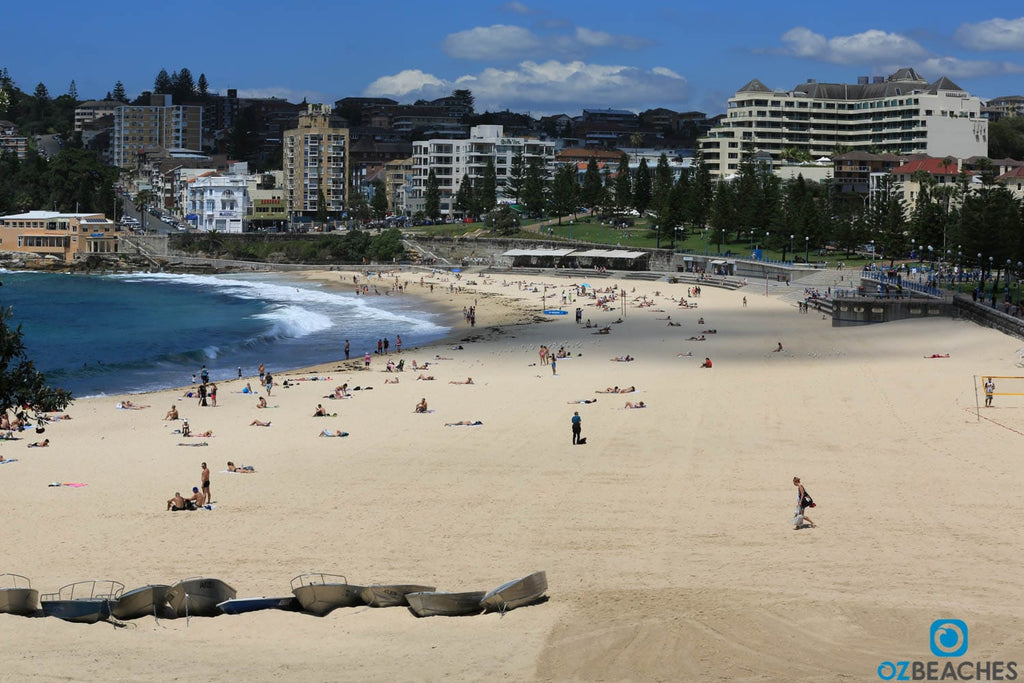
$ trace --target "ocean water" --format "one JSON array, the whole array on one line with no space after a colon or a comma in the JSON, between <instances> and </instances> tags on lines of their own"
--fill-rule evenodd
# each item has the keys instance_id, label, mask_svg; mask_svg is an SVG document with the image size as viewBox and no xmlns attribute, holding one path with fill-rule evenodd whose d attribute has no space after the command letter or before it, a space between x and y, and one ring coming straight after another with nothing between
<instances>
[{"instance_id":1,"label":"ocean water","mask_svg":"<svg viewBox=\"0 0 1024 683\"><path fill-rule=\"evenodd\" d=\"M236 378L240 366L247 377L255 374L261 361L272 372L343 359L344 340L349 338L353 359L376 347L377 338L401 335L404 349L442 339L449 330L440 311L427 310L412 296L361 296L282 275L177 275L167 274L75 275L3 271L0 275L0 306L13 308L12 326L21 324L28 355L46 376L47 383L70 390L76 398L163 389L189 384L205 363L214 381Z\"/></svg>"}]
</instances>

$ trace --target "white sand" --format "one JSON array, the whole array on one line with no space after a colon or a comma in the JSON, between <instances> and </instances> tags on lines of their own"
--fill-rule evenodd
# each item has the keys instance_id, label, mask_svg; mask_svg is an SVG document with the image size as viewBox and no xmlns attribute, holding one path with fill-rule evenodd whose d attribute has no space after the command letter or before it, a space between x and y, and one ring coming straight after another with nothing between
<instances>
[{"instance_id":1,"label":"white sand","mask_svg":"<svg viewBox=\"0 0 1024 683\"><path fill-rule=\"evenodd\" d=\"M548 571L550 601L499 616L415 619L406 609L343 608L324 618L277 612L176 621L135 620L127 630L0 615L4 680L145 680L194 677L209 681L260 680L877 680L876 667L884 659L928 659L928 624L939 617L965 618L971 629L970 659L1018 659L1024 650L1024 594L1019 569L1024 510L1019 491L1024 397L1002 397L976 421L974 374L1024 375L1014 364L1020 341L969 323L934 319L839 330L770 296L705 288L697 309L683 311L664 298L685 293L687 285L625 281L637 294L661 291L662 312L628 306L624 321L602 336L573 324L573 315L493 331L492 322L517 317L506 297L523 297L539 312L541 295L501 286L500 279L450 296L438 286L435 297L460 309L478 299L478 327L457 331L489 339L402 352L407 366L397 385L386 385L380 358L371 372L339 371L337 363L300 374L270 367L278 381L318 375L332 379L274 388L270 410L257 410L238 381L219 383L218 408L201 408L175 391L132 397L149 410L115 410L115 399L75 401L69 421L48 426L49 449L25 449L26 440L0 444L0 454L20 462L0 466L5 501L3 570L24 574L44 593L82 579L116 579L129 588L199 575L223 578L243 596L288 595L290 578L312 570L346 575L352 583L427 583L444 590L484 590L537 569ZM202 460L211 465L214 512L165 513L166 499L197 484ZM206 447L188 448L161 417L173 403L196 431L215 430ZM792 530L796 474L816 500L815 529ZM541 343L573 352L553 376L536 355ZM344 401L321 398L342 383L374 387ZM449 355L430 368L433 382L416 381L410 363ZM572 447L569 419L579 409L587 445ZM227 460L256 466L256 475L223 474ZM594 393L610 385L637 385L640 393L620 396ZM584 317L603 324L620 315L586 306ZM317 438L323 427L346 429L348 438ZM682 341L706 328L719 330L702 343ZM998 391L1024 391L1024 382L1001 381ZM312 418L317 402L340 416ZM52 481L88 483L84 488L46 487ZM625 400L645 400L645 410L623 410ZM483 426L442 426L457 420L482 420ZM412 414L422 396L434 412ZM596 405L570 405L567 401L597 396ZM631 364L608 361L625 353L637 357ZM715 361L712 370L697 369L704 355ZM255 418L273 421L269 428L247 426ZM474 385L450 385L471 375ZM665 314L684 325L668 328Z\"/></svg>"}]
</instances>

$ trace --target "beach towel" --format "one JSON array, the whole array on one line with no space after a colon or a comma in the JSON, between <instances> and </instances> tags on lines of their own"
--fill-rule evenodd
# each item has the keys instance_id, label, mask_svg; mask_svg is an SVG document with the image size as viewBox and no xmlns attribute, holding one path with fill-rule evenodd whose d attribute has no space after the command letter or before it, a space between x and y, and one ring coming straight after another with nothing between
<instances>
[{"instance_id":1,"label":"beach towel","mask_svg":"<svg viewBox=\"0 0 1024 683\"><path fill-rule=\"evenodd\" d=\"M1 461L0 460L0 464L5 464L18 461L18 459L5 459Z\"/></svg>"},{"instance_id":2,"label":"beach towel","mask_svg":"<svg viewBox=\"0 0 1024 683\"><path fill-rule=\"evenodd\" d=\"M180 446L197 447L204 447L210 445L206 442L196 443L188 443L180 442L176 445Z\"/></svg>"},{"instance_id":3,"label":"beach towel","mask_svg":"<svg viewBox=\"0 0 1024 683\"><path fill-rule=\"evenodd\" d=\"M76 488L88 486L86 483L70 482L53 482L48 485L50 487L71 487Z\"/></svg>"}]
</instances>

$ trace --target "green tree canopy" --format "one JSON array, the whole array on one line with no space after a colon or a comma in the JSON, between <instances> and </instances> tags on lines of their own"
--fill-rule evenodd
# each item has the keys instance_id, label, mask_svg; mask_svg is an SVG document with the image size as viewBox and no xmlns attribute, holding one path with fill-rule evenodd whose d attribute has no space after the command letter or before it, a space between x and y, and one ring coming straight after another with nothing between
<instances>
[{"instance_id":1,"label":"green tree canopy","mask_svg":"<svg viewBox=\"0 0 1024 683\"><path fill-rule=\"evenodd\" d=\"M0 308L0 412L6 413L12 409L22 413L26 407L32 412L38 423L42 425L42 413L63 410L69 405L72 399L70 392L47 385L44 375L36 369L33 361L29 359L23 340L22 329L20 325L12 329L10 325L13 315L12 308Z\"/></svg>"}]
</instances>

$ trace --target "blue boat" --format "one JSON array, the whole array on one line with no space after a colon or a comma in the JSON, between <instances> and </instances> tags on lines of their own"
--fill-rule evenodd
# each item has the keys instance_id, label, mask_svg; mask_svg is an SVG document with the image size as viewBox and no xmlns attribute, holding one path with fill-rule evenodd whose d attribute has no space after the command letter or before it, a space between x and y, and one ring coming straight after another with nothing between
<instances>
[{"instance_id":1,"label":"blue boat","mask_svg":"<svg viewBox=\"0 0 1024 683\"><path fill-rule=\"evenodd\" d=\"M60 588L57 593L42 595L40 602L44 616L51 616L70 622L92 624L110 617L113 609L124 589L124 585L117 581L103 580L93 580L73 583Z\"/></svg>"},{"instance_id":2,"label":"blue boat","mask_svg":"<svg viewBox=\"0 0 1024 683\"><path fill-rule=\"evenodd\" d=\"M233 615L271 609L290 611L299 611L301 607L297 599L293 596L285 597L259 597L230 599L222 602L216 606L224 613Z\"/></svg>"}]
</instances>

